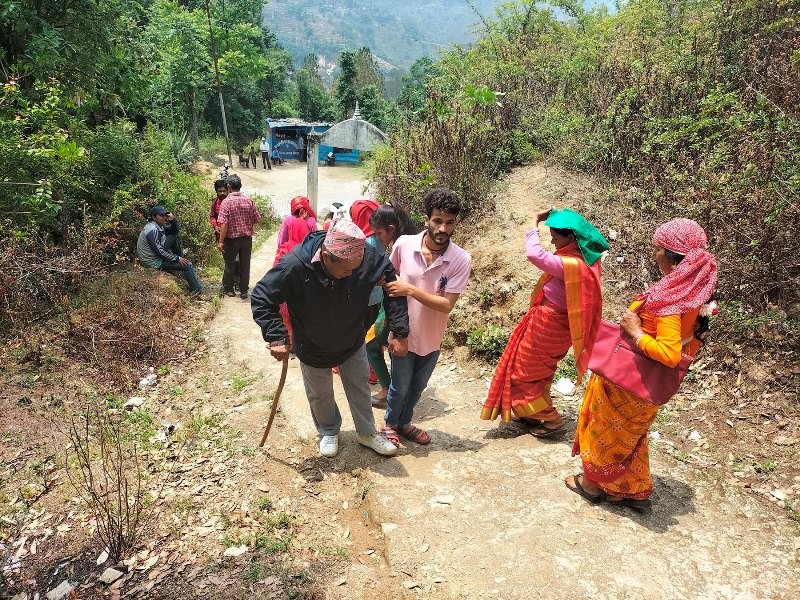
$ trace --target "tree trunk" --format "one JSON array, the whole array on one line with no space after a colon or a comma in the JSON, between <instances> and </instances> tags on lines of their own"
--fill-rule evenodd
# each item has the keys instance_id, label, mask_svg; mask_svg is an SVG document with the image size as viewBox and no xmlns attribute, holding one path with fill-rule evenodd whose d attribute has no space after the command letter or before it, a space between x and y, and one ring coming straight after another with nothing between
<instances>
[{"instance_id":1,"label":"tree trunk","mask_svg":"<svg viewBox=\"0 0 800 600\"><path fill-rule=\"evenodd\" d=\"M198 114L196 104L196 95L197 93L195 88L191 88L190 97L190 137L192 145L196 152L199 152L199 137Z\"/></svg>"}]
</instances>

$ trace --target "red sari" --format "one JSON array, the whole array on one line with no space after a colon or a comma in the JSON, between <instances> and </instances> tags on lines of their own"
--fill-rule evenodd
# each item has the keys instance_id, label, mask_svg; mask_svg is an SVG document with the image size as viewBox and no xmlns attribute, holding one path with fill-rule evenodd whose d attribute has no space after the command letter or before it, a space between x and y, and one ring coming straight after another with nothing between
<instances>
[{"instance_id":1,"label":"red sari","mask_svg":"<svg viewBox=\"0 0 800 600\"><path fill-rule=\"evenodd\" d=\"M545 421L557 420L561 417L552 404L550 389L557 365L572 345L575 353L579 381L586 370L602 312L602 299L600 283L600 260L596 261L591 267L585 263L575 243L555 251L563 259L567 304L566 310L545 301L543 287L551 276L543 273L531 294L531 307L514 330L498 363L481 415L483 420L493 420L499 416L507 423L513 415Z\"/></svg>"}]
</instances>

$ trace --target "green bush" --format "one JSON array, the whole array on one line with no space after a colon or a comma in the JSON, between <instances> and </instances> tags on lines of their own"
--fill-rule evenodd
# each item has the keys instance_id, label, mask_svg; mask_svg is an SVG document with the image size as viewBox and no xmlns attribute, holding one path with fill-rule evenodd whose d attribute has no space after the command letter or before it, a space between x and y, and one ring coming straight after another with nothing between
<instances>
[{"instance_id":1,"label":"green bush","mask_svg":"<svg viewBox=\"0 0 800 600\"><path fill-rule=\"evenodd\" d=\"M484 327L479 327L469 332L467 338L467 347L475 354L483 357L487 359L497 359L502 353L508 341L509 336L509 332L502 328L491 325Z\"/></svg>"}]
</instances>

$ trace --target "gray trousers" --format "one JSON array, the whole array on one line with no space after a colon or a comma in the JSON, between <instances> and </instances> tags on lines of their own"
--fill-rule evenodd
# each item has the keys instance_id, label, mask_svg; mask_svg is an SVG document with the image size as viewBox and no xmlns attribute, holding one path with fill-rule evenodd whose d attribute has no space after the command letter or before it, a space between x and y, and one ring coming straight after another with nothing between
<instances>
[{"instance_id":1,"label":"gray trousers","mask_svg":"<svg viewBox=\"0 0 800 600\"><path fill-rule=\"evenodd\" d=\"M338 367L357 433L364 435L370 435L376 431L371 401L371 390L368 382L369 370L365 348L363 344L356 353ZM333 376L330 368L316 368L301 363L301 372L314 423L320 436L337 435L341 429L342 417L334 398L333 383Z\"/></svg>"}]
</instances>

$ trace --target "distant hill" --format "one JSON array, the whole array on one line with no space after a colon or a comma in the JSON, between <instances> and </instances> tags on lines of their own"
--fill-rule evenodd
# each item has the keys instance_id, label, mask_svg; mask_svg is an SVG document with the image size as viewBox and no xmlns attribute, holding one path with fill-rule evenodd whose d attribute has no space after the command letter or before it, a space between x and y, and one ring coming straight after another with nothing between
<instances>
[{"instance_id":1,"label":"distant hill","mask_svg":"<svg viewBox=\"0 0 800 600\"><path fill-rule=\"evenodd\" d=\"M406 68L423 55L435 55L437 49L453 42L465 43L472 40L471 25L480 19L464 0L325 0L271 0L263 12L267 26L277 34L279 42L299 63L309 53L316 53L328 63L335 62L341 50L368 46L378 58L388 64L382 65L389 70L393 67ZM483 14L489 17L503 0L473 0L473 4Z\"/></svg>"},{"instance_id":2,"label":"distant hill","mask_svg":"<svg viewBox=\"0 0 800 600\"><path fill-rule=\"evenodd\" d=\"M405 70L417 59L426 55L434 57L438 49L446 47L452 43L467 43L474 39L473 29L480 19L467 0L270 0L263 13L266 25L277 35L279 42L293 57L298 65L309 52L320 56L323 69L330 76L340 52L345 49L355 50L365 46L370 48L381 66L387 72L397 68ZM497 6L506 0L471 0L471 4L485 17L492 17ZM604 5L612 7L615 0L584 0L584 6Z\"/></svg>"}]
</instances>

